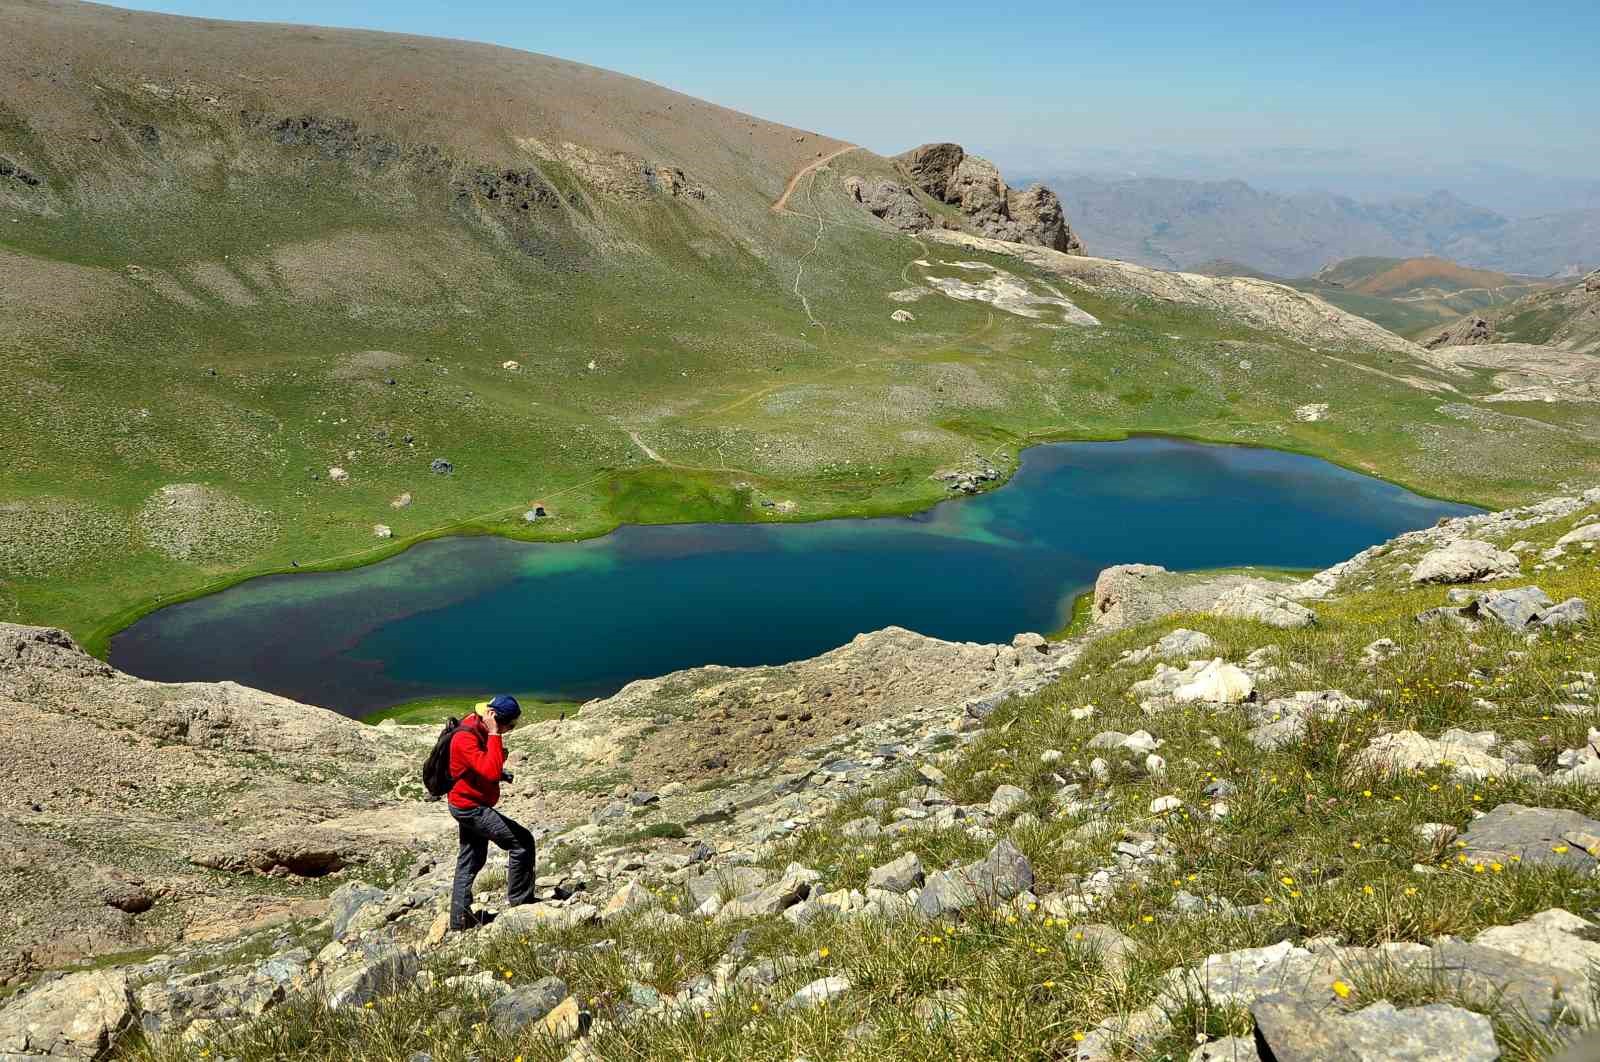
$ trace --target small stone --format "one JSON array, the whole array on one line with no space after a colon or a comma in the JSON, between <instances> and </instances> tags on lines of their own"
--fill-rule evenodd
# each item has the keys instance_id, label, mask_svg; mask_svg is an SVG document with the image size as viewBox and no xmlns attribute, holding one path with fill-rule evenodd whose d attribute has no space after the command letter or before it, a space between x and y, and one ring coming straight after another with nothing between
<instances>
[{"instance_id":1,"label":"small stone","mask_svg":"<svg viewBox=\"0 0 1600 1062\"><path fill-rule=\"evenodd\" d=\"M1184 801L1175 796L1167 795L1154 799L1149 805L1149 810L1152 815L1160 815L1181 809Z\"/></svg>"},{"instance_id":2,"label":"small stone","mask_svg":"<svg viewBox=\"0 0 1600 1062\"><path fill-rule=\"evenodd\" d=\"M922 885L925 879L924 868L918 855L914 852L907 852L899 857L870 871L866 887L880 889L895 893L905 893Z\"/></svg>"},{"instance_id":3,"label":"small stone","mask_svg":"<svg viewBox=\"0 0 1600 1062\"><path fill-rule=\"evenodd\" d=\"M1018 786L1007 784L1001 784L993 793L988 805L989 812L996 816L1003 816L1026 804L1028 800L1028 794Z\"/></svg>"},{"instance_id":4,"label":"small stone","mask_svg":"<svg viewBox=\"0 0 1600 1062\"><path fill-rule=\"evenodd\" d=\"M514 1034L532 1024L543 1020L565 1001L570 999L566 983L558 977L549 976L507 994L489 1006L488 1017L496 1031L504 1035Z\"/></svg>"},{"instance_id":5,"label":"small stone","mask_svg":"<svg viewBox=\"0 0 1600 1062\"><path fill-rule=\"evenodd\" d=\"M1184 702L1237 703L1252 696L1255 686L1253 678L1246 672L1233 665L1225 663L1219 658L1206 663L1193 678L1177 687L1172 693L1173 700Z\"/></svg>"},{"instance_id":6,"label":"small stone","mask_svg":"<svg viewBox=\"0 0 1600 1062\"><path fill-rule=\"evenodd\" d=\"M848 991L852 986L848 978L841 975L836 975L818 979L809 983L794 993L783 1005L784 1010L798 1010L809 1009L825 1004L830 1000Z\"/></svg>"},{"instance_id":7,"label":"small stone","mask_svg":"<svg viewBox=\"0 0 1600 1062\"><path fill-rule=\"evenodd\" d=\"M643 909L652 905L656 899L649 890L637 881L630 881L616 891L600 911L600 919L604 921Z\"/></svg>"}]
</instances>

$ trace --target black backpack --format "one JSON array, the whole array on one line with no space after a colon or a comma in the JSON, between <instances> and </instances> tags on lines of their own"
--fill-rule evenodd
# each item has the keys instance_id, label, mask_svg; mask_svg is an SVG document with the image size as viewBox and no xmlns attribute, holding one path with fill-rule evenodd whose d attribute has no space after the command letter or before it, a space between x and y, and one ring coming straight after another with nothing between
<instances>
[{"instance_id":1,"label":"black backpack","mask_svg":"<svg viewBox=\"0 0 1600 1062\"><path fill-rule=\"evenodd\" d=\"M454 736L463 724L457 719L450 716L422 767L422 781L429 794L435 798L441 798L449 792L457 780L450 772L450 751Z\"/></svg>"}]
</instances>

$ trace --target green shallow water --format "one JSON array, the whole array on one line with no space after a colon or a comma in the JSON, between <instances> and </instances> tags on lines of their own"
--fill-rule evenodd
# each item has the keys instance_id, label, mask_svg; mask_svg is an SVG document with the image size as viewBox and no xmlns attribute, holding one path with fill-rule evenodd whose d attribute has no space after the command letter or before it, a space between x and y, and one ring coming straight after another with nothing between
<instances>
[{"instance_id":1,"label":"green shallow water","mask_svg":"<svg viewBox=\"0 0 1600 1062\"><path fill-rule=\"evenodd\" d=\"M785 524L628 526L601 538L572 543L522 543L489 536L433 540L375 565L346 571L268 576L148 615L112 639L110 661L131 674L168 681L230 679L353 715L412 698L503 690L535 691L554 700L610 694L629 680L702 664L775 664L817 655L863 632L894 624L951 640L1008 641L1016 631L1058 629L1075 597L1107 565L1139 561L1183 569L1252 565L1292 568L1323 567L1393 535L1476 509L1423 497L1310 457L1267 450L1141 438L1115 442L1051 444L1028 449L1012 481L988 494L945 502L918 516Z\"/></svg>"}]
</instances>

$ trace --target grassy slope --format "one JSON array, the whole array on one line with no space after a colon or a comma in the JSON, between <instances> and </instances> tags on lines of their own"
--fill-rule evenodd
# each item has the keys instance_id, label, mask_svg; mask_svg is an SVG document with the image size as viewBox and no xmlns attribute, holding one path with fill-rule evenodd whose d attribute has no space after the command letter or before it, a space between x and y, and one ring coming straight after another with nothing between
<instances>
[{"instance_id":1,"label":"grassy slope","mask_svg":"<svg viewBox=\"0 0 1600 1062\"><path fill-rule=\"evenodd\" d=\"M1040 897L1114 861L1113 848L1123 837L1163 837L1173 860L1141 884L1126 879L1094 914L1062 920L1031 910L982 912L934 923L824 918L800 928L778 919L660 925L638 917L467 949L483 968L517 986L553 973L601 1016L639 980L667 993L717 966L734 935L750 929L744 963L768 956L794 956L798 967L768 992L741 986L703 1010L598 1034L591 1045L602 1058L655 1059L921 1058L1040 1059L1070 1056L1077 1038L1109 1015L1128 1014L1154 999L1163 972L1220 951L1327 935L1354 946L1470 935L1557 906L1584 913L1600 902L1595 880L1523 864L1471 864L1416 832L1424 822L1464 827L1476 813L1508 802L1600 813L1600 793L1585 787L1539 787L1501 777L1466 783L1437 768L1382 778L1355 770L1352 757L1376 734L1412 729L1433 736L1451 725L1530 743L1530 760L1548 771L1560 750L1585 743L1589 719L1550 711L1577 669L1592 669L1595 626L1538 638L1417 626L1411 615L1444 600L1444 588L1407 588L1397 552L1338 599L1320 603L1317 627L1289 632L1204 616L1177 616L1101 639L1062 679L1030 700L1001 708L978 740L942 764L955 802L984 802L1000 783L1023 787L1039 824L1005 830L1031 859ZM291 1005L214 1043L214 1053L241 1059L401 1058L422 1049L443 1060L490 1057L560 1060L569 1048L530 1034L508 1038L472 1021L485 1004L463 990L413 987L365 1012L329 1012L313 1003ZM1367 708L1312 727L1301 744L1266 754L1250 744L1241 711L1181 705L1151 717L1127 690L1153 666L1121 667L1117 656L1179 625L1208 632L1231 661L1266 645L1279 652L1280 677L1266 680L1264 696L1333 687L1368 702ZM762 856L775 869L794 859L821 871L826 888L862 887L869 869L913 849L930 869L980 856L985 846L957 828L852 840L840 828L865 812L858 797ZM1438 1000L1460 1002L1493 1016L1503 1058L1524 1062L1550 1056L1552 1040L1494 999L1463 997L1452 983L1357 966L1345 972L1350 1010L1382 997L1404 1006ZM1174 1030L1138 1057L1186 1057L1198 1038L1249 1033L1248 1013L1195 1000L1173 1012ZM1085 742L1098 731L1153 731L1168 765L1164 781L1114 754L1108 782L1091 779ZM1595 554L1578 554L1535 580L1554 597L1600 598ZM1126 972L1107 970L1078 934L1089 922L1109 924L1135 941ZM802 983L843 974L854 987L824 1008L783 1012L776 1006ZM1254 908L1255 915L1175 915L1172 902L1180 890ZM1051 798L1057 771L1082 785L1082 799L1106 808L1091 819L1064 814ZM173 1042L135 1044L127 1054L149 1062L196 1057L194 1046ZM1227 817L1212 823L1204 788L1219 777L1237 785ZM1400 654L1374 668L1362 662L1363 646L1382 636L1399 643ZM1580 515L1525 533L1536 553L1576 522ZM1148 804L1174 794L1201 814L1153 817ZM909 772L880 788L890 800L916 780ZM667 909L683 910L684 899L667 885L658 894ZM453 953L436 961L439 980L459 969ZM1097 705L1093 718L1074 721L1068 709ZM457 1007L464 1020L433 1021L445 1007ZM929 1007L941 1001L951 1020L929 1020ZM1047 748L1064 753L1059 764L1040 761Z\"/></svg>"},{"instance_id":2,"label":"grassy slope","mask_svg":"<svg viewBox=\"0 0 1600 1062\"><path fill-rule=\"evenodd\" d=\"M1325 268L1312 277L1289 281L1293 285L1403 335L1414 336L1443 322L1452 322L1464 314L1502 306L1549 286L1549 281L1463 267L1449 261L1432 257L1406 259L1367 257L1345 260Z\"/></svg>"},{"instance_id":3,"label":"grassy slope","mask_svg":"<svg viewBox=\"0 0 1600 1062\"><path fill-rule=\"evenodd\" d=\"M390 719L399 724L427 724L442 723L448 718L463 718L471 713L479 697L433 697L404 702L364 716L362 722L372 726ZM577 714L581 702L563 701L538 701L532 695L517 695L523 710L523 719L529 722L556 719Z\"/></svg>"}]
</instances>

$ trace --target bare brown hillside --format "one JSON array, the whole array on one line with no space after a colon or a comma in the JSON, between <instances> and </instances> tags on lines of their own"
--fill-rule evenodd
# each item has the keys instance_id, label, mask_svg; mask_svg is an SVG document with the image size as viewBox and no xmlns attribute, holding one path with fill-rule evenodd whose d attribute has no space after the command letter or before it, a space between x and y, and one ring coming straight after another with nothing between
<instances>
[{"instance_id":1,"label":"bare brown hillside","mask_svg":"<svg viewBox=\"0 0 1600 1062\"><path fill-rule=\"evenodd\" d=\"M779 191L790 172L844 142L761 120L630 77L561 59L484 44L363 31L198 19L130 11L67 0L0 0L0 80L5 108L55 140L54 149L88 159L108 149L104 89L139 90L154 98L187 97L232 115L264 107L287 114L338 116L407 143L427 143L490 163L521 158L519 137L567 140L601 151L662 158L719 180L736 174Z\"/></svg>"}]
</instances>

